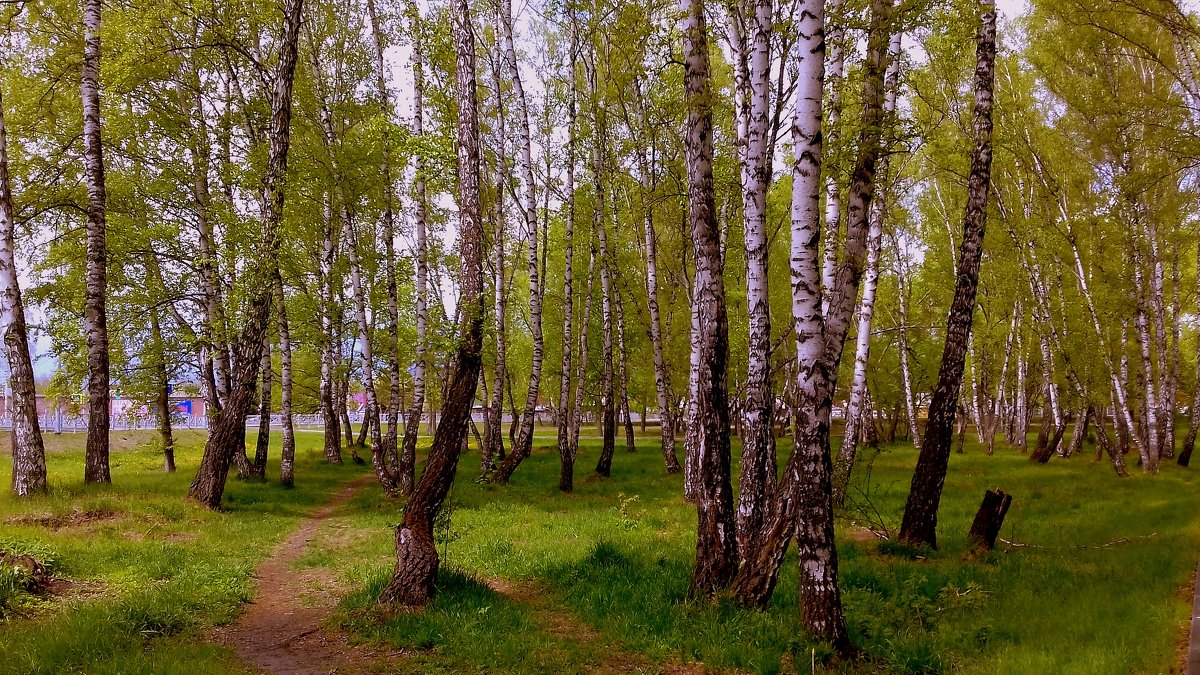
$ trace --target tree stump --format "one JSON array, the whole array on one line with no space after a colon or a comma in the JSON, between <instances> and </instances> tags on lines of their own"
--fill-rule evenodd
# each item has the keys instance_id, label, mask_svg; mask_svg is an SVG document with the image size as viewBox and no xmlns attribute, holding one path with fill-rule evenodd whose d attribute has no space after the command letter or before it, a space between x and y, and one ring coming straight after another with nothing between
<instances>
[{"instance_id":1,"label":"tree stump","mask_svg":"<svg viewBox=\"0 0 1200 675\"><path fill-rule=\"evenodd\" d=\"M1002 526L1004 519L1012 501L1012 497L1001 490L986 490L981 505L977 512L968 535L968 540L973 550L977 551L994 549L997 538Z\"/></svg>"}]
</instances>

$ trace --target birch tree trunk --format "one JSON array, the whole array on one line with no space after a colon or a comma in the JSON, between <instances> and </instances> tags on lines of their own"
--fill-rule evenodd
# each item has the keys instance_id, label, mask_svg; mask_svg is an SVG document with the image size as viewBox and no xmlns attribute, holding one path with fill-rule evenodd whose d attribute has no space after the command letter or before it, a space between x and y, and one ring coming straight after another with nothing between
<instances>
[{"instance_id":1,"label":"birch tree trunk","mask_svg":"<svg viewBox=\"0 0 1200 675\"><path fill-rule=\"evenodd\" d=\"M172 425L172 407L170 403L170 382L166 356L166 346L162 331L157 307L149 311L150 332L154 357L155 388L156 396L155 402L159 426L160 443L162 447L164 462L164 473L174 473L176 469L174 458L174 443ZM14 458L17 453L16 447L17 442L14 437ZM16 411L12 413L15 420Z\"/></svg>"},{"instance_id":2,"label":"birch tree trunk","mask_svg":"<svg viewBox=\"0 0 1200 675\"><path fill-rule=\"evenodd\" d=\"M0 337L3 341L4 357L9 367L9 383L12 393L11 397L12 491L15 496L23 497L45 493L48 487L45 452L36 407L35 377L29 350L28 335L16 263L15 226L15 212L8 164L7 135L2 91L0 91Z\"/></svg>"},{"instance_id":3,"label":"birch tree trunk","mask_svg":"<svg viewBox=\"0 0 1200 675\"><path fill-rule=\"evenodd\" d=\"M340 411L335 401L339 388L336 383L337 373L335 354L335 344L336 332L334 328L333 313L332 269L336 253L335 234L330 204L326 196L323 212L323 240L319 263L319 318L321 329L321 368L319 392L323 422L323 445L325 462L339 466L342 462L341 451L341 428Z\"/></svg>"},{"instance_id":4,"label":"birch tree trunk","mask_svg":"<svg viewBox=\"0 0 1200 675\"><path fill-rule=\"evenodd\" d=\"M428 270L426 169L423 153L417 152L414 157L415 231L416 247L415 312L416 333L415 358L412 375L414 398L405 423L403 445L399 454L398 478L403 496L410 495L415 482L415 450L426 393L427 305ZM418 37L412 41L413 95L413 136L419 139L424 137L424 60L423 41ZM415 2L410 2L407 8L413 36L421 36L421 18Z\"/></svg>"},{"instance_id":5,"label":"birch tree trunk","mask_svg":"<svg viewBox=\"0 0 1200 675\"><path fill-rule=\"evenodd\" d=\"M897 295L900 324L898 332L898 353L904 390L906 417L909 430L909 436L915 448L919 450L921 446L921 436L917 417L916 400L914 395L907 340L909 317L907 305L909 289L907 278L907 262L899 258L896 269L898 288ZM904 256L897 239L895 248L898 257Z\"/></svg>"},{"instance_id":6,"label":"birch tree trunk","mask_svg":"<svg viewBox=\"0 0 1200 675\"><path fill-rule=\"evenodd\" d=\"M575 390L571 421L569 466L566 462L560 467L560 490L565 480L573 485L573 467L578 454L578 445L582 420L587 368L589 359L589 332L597 255L593 246L589 246L589 265L584 296L583 312L579 340L579 361L577 365Z\"/></svg>"},{"instance_id":7,"label":"birch tree trunk","mask_svg":"<svg viewBox=\"0 0 1200 675\"><path fill-rule=\"evenodd\" d=\"M594 222L599 242L599 271L601 283L602 337L601 427L602 431L602 447L594 472L603 477L609 477L611 473L611 463L615 449L616 415L614 372L614 310L613 303L614 283L611 277L610 260L605 223L605 204L602 178L604 174L603 137L604 123L599 101L595 101L595 145L593 149L593 172L596 186L595 215ZM597 92L593 78L593 92Z\"/></svg>"},{"instance_id":8,"label":"birch tree trunk","mask_svg":"<svg viewBox=\"0 0 1200 675\"><path fill-rule=\"evenodd\" d=\"M727 587L737 571L737 547L730 468L729 410L727 388L728 331L720 237L716 216L712 161L713 155L713 130L709 73L708 32L702 0L680 0L681 30L683 37L685 103L684 141L688 179L688 211L695 258L695 302L698 318L699 355L692 418L687 432L697 440L696 472L699 485L697 497L698 531L696 562L689 593L709 597Z\"/></svg>"},{"instance_id":9,"label":"birch tree trunk","mask_svg":"<svg viewBox=\"0 0 1200 675\"><path fill-rule=\"evenodd\" d=\"M1144 412L1146 423L1146 434L1135 434L1143 439L1142 470L1149 473L1158 473L1161 438L1159 434L1158 417L1158 406L1155 390L1155 381L1151 349L1151 340L1146 300L1147 290L1145 286L1137 243L1132 247L1135 252L1133 262L1135 285L1138 294L1135 315L1135 326L1142 359L1145 400Z\"/></svg>"},{"instance_id":10,"label":"birch tree trunk","mask_svg":"<svg viewBox=\"0 0 1200 675\"><path fill-rule=\"evenodd\" d=\"M933 393L924 441L914 474L899 535L900 540L916 545L927 545L936 548L937 513L948 464L955 413L962 383L967 345L971 331L977 293L989 194L992 157L992 115L996 45L996 12L993 0L980 0L981 22L978 34L977 61L975 72L974 149L968 183L967 207L960 251L955 293L947 323L946 339L937 384Z\"/></svg>"},{"instance_id":11,"label":"birch tree trunk","mask_svg":"<svg viewBox=\"0 0 1200 675\"><path fill-rule=\"evenodd\" d=\"M774 0L753 0L734 22L745 22L747 29L745 56L746 72L743 90L745 117L744 150L741 160L742 199L744 219L744 239L747 269L746 294L748 321L748 359L742 415L744 421L736 523L739 550L754 546L765 518L764 508L776 488L777 463L773 430L774 398L770 380L771 326L769 307L769 254L767 232L767 194L771 180L771 158L767 156L770 130L771 47Z\"/></svg>"},{"instance_id":12,"label":"birch tree trunk","mask_svg":"<svg viewBox=\"0 0 1200 675\"><path fill-rule=\"evenodd\" d=\"M488 419L485 423L484 436L487 447L481 454L481 475L490 475L497 469L496 460L505 458L502 427L504 394L507 372L507 355L506 318L507 312L505 242L505 214L504 201L507 164L505 157L505 115L503 99L501 94L497 101L497 171L499 175L495 201L492 211L493 227L493 267L494 296L493 311L495 327L496 355L494 366L493 387ZM500 81L499 69L497 67L494 79Z\"/></svg>"},{"instance_id":13,"label":"birch tree trunk","mask_svg":"<svg viewBox=\"0 0 1200 675\"><path fill-rule=\"evenodd\" d=\"M385 290L387 298L387 347L384 351L389 381L387 413L387 432L383 439L383 449L387 468L403 485L403 479L398 477L401 463L397 449L400 397L399 335L398 329L399 319L395 246L395 213L396 197L392 166L390 161L391 141L389 127L384 125L384 158L381 168L385 186L382 225L384 244ZM384 117L390 121L393 113L390 93L387 86L385 66L383 57L385 45L374 0L366 0L374 47L375 85ZM414 46L422 39L418 36L412 42Z\"/></svg>"},{"instance_id":14,"label":"birch tree trunk","mask_svg":"<svg viewBox=\"0 0 1200 675\"><path fill-rule=\"evenodd\" d=\"M88 383L88 418L84 483L111 483L109 463L110 391L109 344L106 305L107 283L106 202L105 168L103 159L100 104L101 16L102 0L84 0L83 12L84 32L84 50L81 91L83 110L84 167L88 199L86 211L86 278L83 320L83 326L87 341Z\"/></svg>"},{"instance_id":15,"label":"birch tree trunk","mask_svg":"<svg viewBox=\"0 0 1200 675\"><path fill-rule=\"evenodd\" d=\"M851 476L865 416L867 392L867 373L875 300L879 280L883 225L889 206L888 194L889 160L885 154L879 163L875 198L867 241L868 250L861 305L859 309L854 367L851 385L851 394L845 418L846 422L834 477L834 504L841 506ZM888 125L893 126L889 119L895 112L899 83L899 65L903 33L894 32L889 43L889 64L885 80L883 112Z\"/></svg>"},{"instance_id":16,"label":"birch tree trunk","mask_svg":"<svg viewBox=\"0 0 1200 675\"><path fill-rule=\"evenodd\" d=\"M528 259L530 318L529 326L532 339L532 359L530 377L518 435L506 464L513 464L513 471L531 453L536 409L539 395L544 346L542 326L542 298L538 262L537 203L534 178L529 117L527 102L514 44L511 11L511 0L500 0L500 9L505 59L513 89L513 98L517 106L518 144L519 163L523 193L522 209L526 231L526 244ZM511 477L512 469L506 474Z\"/></svg>"},{"instance_id":17,"label":"birch tree trunk","mask_svg":"<svg viewBox=\"0 0 1200 675\"><path fill-rule=\"evenodd\" d=\"M482 269L482 229L480 220L479 135L476 100L475 49L469 6L465 0L456 0L452 5L453 34L457 54L455 90L459 105L457 129L461 271L460 276L459 341L444 401L442 419L436 430L425 469L404 510L403 520L396 533L396 565L392 579L382 592L380 602L422 607L433 598L439 562L433 535L434 521L450 489L464 442L481 367L484 300Z\"/></svg>"},{"instance_id":18,"label":"birch tree trunk","mask_svg":"<svg viewBox=\"0 0 1200 675\"><path fill-rule=\"evenodd\" d=\"M566 197L565 230L564 236L563 335L561 373L557 417L557 446L560 458L559 490L567 494L573 490L573 471L575 452L572 435L573 422L575 414L570 400L573 338L572 328L574 304L573 289L575 198L576 102L577 97L576 68L578 37L573 4L568 4L568 17L570 36L568 114L566 173L565 191ZM585 321L583 333L587 334Z\"/></svg>"},{"instance_id":19,"label":"birch tree trunk","mask_svg":"<svg viewBox=\"0 0 1200 675\"><path fill-rule=\"evenodd\" d=\"M650 200L653 190L653 166L646 156L645 148L640 144L636 147L643 201L643 215L645 253L647 269L647 302L650 319L650 334L654 361L655 387L661 427L661 445L667 474L673 474L682 471L675 449L674 416L672 409L663 343L662 322L658 294L657 238L655 234L653 205Z\"/></svg>"},{"instance_id":20,"label":"birch tree trunk","mask_svg":"<svg viewBox=\"0 0 1200 675\"><path fill-rule=\"evenodd\" d=\"M200 281L202 320L200 335L201 351L200 366L206 401L206 415L211 420L220 410L223 402L219 390L217 374L228 370L224 340L217 337L224 335L224 315L222 307L221 287L217 271L217 256L210 210L211 201L209 175L210 155L210 142L203 104L203 86L198 73L194 69L191 83L195 91L191 100L194 115L191 142L194 178L192 187L197 221L199 257L197 265Z\"/></svg>"},{"instance_id":21,"label":"birch tree trunk","mask_svg":"<svg viewBox=\"0 0 1200 675\"><path fill-rule=\"evenodd\" d=\"M616 322L617 352L619 376L619 403L618 412L625 431L625 442L627 452L632 453L636 452L636 444L631 416L629 395L628 354L626 347L623 304L619 287L614 292L614 306ZM614 234L620 226L619 222L614 216Z\"/></svg>"},{"instance_id":22,"label":"birch tree trunk","mask_svg":"<svg viewBox=\"0 0 1200 675\"><path fill-rule=\"evenodd\" d=\"M248 284L254 291L246 315L246 322L241 334L233 386L220 418L210 429L199 471L187 495L211 509L220 508L230 460L235 451L245 452L239 445L255 389L263 338L267 331L273 292L271 277L277 270L280 243L278 232L283 213L292 110L292 88L298 51L298 39L303 0L284 0L278 63L273 80L267 169L263 189L265 208L262 237L256 265L247 272L256 276L257 283Z\"/></svg>"},{"instance_id":23,"label":"birch tree trunk","mask_svg":"<svg viewBox=\"0 0 1200 675\"><path fill-rule=\"evenodd\" d=\"M396 477L387 463L378 417L381 411L374 382L374 357L370 326L367 314L367 303L362 280L361 260L362 256L360 238L343 205L343 217L350 239L348 248L351 276L351 285L356 312L362 379L366 400L363 425L364 432L370 427L371 439L371 459L373 468L387 497L399 496L399 488Z\"/></svg>"},{"instance_id":24,"label":"birch tree trunk","mask_svg":"<svg viewBox=\"0 0 1200 675\"><path fill-rule=\"evenodd\" d=\"M839 653L851 651L841 600L833 522L832 469L829 429L838 365L842 356L865 263L869 215L877 164L882 151L881 139L884 78L893 11L890 0L876 0L872 3L867 53L864 65L863 116L856 161L850 184L846 242L833 279L834 288L825 301L821 290L822 270L819 250L821 219L822 108L824 69L823 2L814 2L801 12L795 49L798 75L793 130L794 146L792 210L792 315L797 344L795 392L795 448L790 455L758 550L745 554L734 587L734 594L742 605L763 607L771 597L790 538L796 538L800 563L799 580L803 626L810 635L832 644Z\"/></svg>"},{"instance_id":25,"label":"birch tree trunk","mask_svg":"<svg viewBox=\"0 0 1200 675\"><path fill-rule=\"evenodd\" d=\"M826 44L828 48L825 81L829 90L829 104L824 111L826 118L824 125L825 138L823 149L836 149L841 135L842 98L847 44L844 25L840 17L844 0L827 0L824 14L831 19L826 22L828 32ZM839 173L834 166L829 168L825 183L826 193L824 239L822 266L822 285L825 301L822 311L823 315L828 313L828 295L833 289L838 260L839 237L841 230L841 188L839 182Z\"/></svg>"},{"instance_id":26,"label":"birch tree trunk","mask_svg":"<svg viewBox=\"0 0 1200 675\"><path fill-rule=\"evenodd\" d=\"M293 390L291 333L281 274L277 270L274 281L274 288L278 305L277 314L280 358L281 420L281 484L289 487L294 484L295 440L292 412L292 394ZM265 462L263 468L265 474Z\"/></svg>"}]
</instances>

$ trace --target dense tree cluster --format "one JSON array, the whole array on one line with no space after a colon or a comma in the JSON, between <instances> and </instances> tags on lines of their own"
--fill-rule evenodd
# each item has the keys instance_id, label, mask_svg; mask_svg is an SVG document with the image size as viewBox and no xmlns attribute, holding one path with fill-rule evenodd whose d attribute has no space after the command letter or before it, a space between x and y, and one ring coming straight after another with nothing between
<instances>
[{"instance_id":1,"label":"dense tree cluster","mask_svg":"<svg viewBox=\"0 0 1200 675\"><path fill-rule=\"evenodd\" d=\"M999 22L991 0L745 0L723 3L552 0L515 9L510 1L291 0L241 3L49 2L0 4L0 317L13 394L14 491L21 496L47 490L28 334L49 335L58 368L50 387L84 402L90 420L85 480L108 483L108 401L112 392L147 401L161 418L166 470L172 470L169 387L197 382L210 415L207 448L190 496L218 509L227 472L264 479L268 446L245 453L246 416L281 414L283 482L292 483L293 415L321 414L328 462L364 444L384 492L409 498L397 537L397 573L383 599L421 605L431 596L438 563L431 530L469 439L477 440L482 478L507 483L534 449L535 423L555 423L562 492L572 491L582 426L594 420L603 442L595 473L619 475L618 436L634 451L634 420L660 420L663 463L699 511L694 595L730 592L749 607L769 601L788 545L798 545L805 627L846 649L832 520L849 487L860 444L907 437L921 450L900 538L935 546L938 502L954 437L973 431L990 454L999 438L1037 462L1081 452L1090 428L1118 477L1128 475L1126 456L1151 474L1168 458L1187 466L1200 422L1196 201L1200 196L1200 23L1172 0L1033 0L1029 15ZM359 392L365 405L357 439L347 404ZM419 434L434 435L425 469L417 471ZM795 443L787 459L776 456L776 439L787 432ZM735 487L731 437L742 440ZM835 418L846 430L835 449L830 433Z\"/></svg>"}]
</instances>

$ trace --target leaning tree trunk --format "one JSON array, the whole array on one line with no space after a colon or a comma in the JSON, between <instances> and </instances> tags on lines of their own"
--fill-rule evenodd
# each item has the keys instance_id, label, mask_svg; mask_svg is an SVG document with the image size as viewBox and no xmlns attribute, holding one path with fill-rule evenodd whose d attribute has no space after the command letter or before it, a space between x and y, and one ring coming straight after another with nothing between
<instances>
[{"instance_id":1,"label":"leaning tree trunk","mask_svg":"<svg viewBox=\"0 0 1200 675\"><path fill-rule=\"evenodd\" d=\"M109 345L106 306L107 284L106 205L105 169L102 150L100 98L101 20L102 0L85 0L83 9L84 31L84 53L81 90L83 109L83 129L85 176L88 198L86 213L86 277L83 318L83 326L87 341L89 422L85 458L85 483L111 483L109 464L110 384Z\"/></svg>"},{"instance_id":2,"label":"leaning tree trunk","mask_svg":"<svg viewBox=\"0 0 1200 675\"><path fill-rule=\"evenodd\" d=\"M2 97L0 92L0 338L3 344L5 359L9 366L9 383L12 393L11 397L12 489L15 496L22 497L47 492L47 475L45 453L36 407L35 376L30 357L28 335L21 292L19 286L15 252L15 216L8 165L7 136Z\"/></svg>"},{"instance_id":3,"label":"leaning tree trunk","mask_svg":"<svg viewBox=\"0 0 1200 675\"><path fill-rule=\"evenodd\" d=\"M888 214L888 157L885 153L879 163L871 221L867 242L868 250L861 305L859 309L854 367L851 385L851 395L845 418L845 427L838 455L834 483L834 501L839 507L844 501L844 495L850 480L867 408L867 371L876 294L879 282L883 224ZM884 112L885 120L894 114L899 84L899 69L902 34L898 31L892 35L889 47L889 66L885 78Z\"/></svg>"},{"instance_id":4,"label":"leaning tree trunk","mask_svg":"<svg viewBox=\"0 0 1200 675\"><path fill-rule=\"evenodd\" d=\"M285 0L278 62L271 99L271 113L267 170L263 188L265 206L262 237L255 265L247 271L257 278L247 286L255 290L246 313L246 322L239 340L240 349L235 370L235 377L228 401L219 418L210 430L199 470L187 494L211 509L220 508L230 461L235 451L243 451L239 444L256 387L263 339L267 331L274 289L270 277L277 272L280 243L278 232L283 214L292 110L292 90L298 51L298 40L303 0Z\"/></svg>"},{"instance_id":5,"label":"leaning tree trunk","mask_svg":"<svg viewBox=\"0 0 1200 675\"><path fill-rule=\"evenodd\" d=\"M739 551L754 546L766 516L765 507L776 488L777 463L774 432L774 394L771 384L771 324L769 306L769 245L767 229L767 195L771 179L771 159L768 155L770 127L771 48L773 16L773 0L756 0L738 13L746 16L734 17L735 23L744 21L748 32L744 57L746 83L743 89L745 118L744 151L741 156L742 195L746 262L746 300L748 319L748 359L741 418L743 427L736 524Z\"/></svg>"},{"instance_id":6,"label":"leaning tree trunk","mask_svg":"<svg viewBox=\"0 0 1200 675\"><path fill-rule=\"evenodd\" d=\"M281 275L277 271L274 282L278 314L277 315L280 344L279 348L280 354L281 426L282 441L281 454L281 483L285 486L293 486L294 480L295 439L293 424L292 407L293 382L292 377L292 355L291 336L284 291Z\"/></svg>"},{"instance_id":7,"label":"leaning tree trunk","mask_svg":"<svg viewBox=\"0 0 1200 675\"><path fill-rule=\"evenodd\" d=\"M380 407L375 387L373 363L374 358L367 312L367 303L362 280L360 238L343 207L343 218L350 237L348 249L351 275L351 283L356 311L363 385L366 396L366 407L363 424L364 432L369 426L371 435L371 459L374 470L387 496L398 496L399 489L396 477L387 463L379 421Z\"/></svg>"},{"instance_id":8,"label":"leaning tree trunk","mask_svg":"<svg viewBox=\"0 0 1200 675\"><path fill-rule=\"evenodd\" d=\"M426 375L428 270L426 169L424 155L418 151L414 157L415 235L416 241L415 320L416 335L415 356L412 374L414 398L405 423L402 447L399 454L398 478L402 495L411 494L415 481L415 450L426 393ZM424 57L421 39L415 38L412 43L413 93L413 136L423 139L424 89ZM409 3L407 10L412 27L410 31L415 37L420 35L420 15L415 3Z\"/></svg>"},{"instance_id":9,"label":"leaning tree trunk","mask_svg":"<svg viewBox=\"0 0 1200 675\"><path fill-rule=\"evenodd\" d=\"M686 159L688 214L695 256L695 304L698 310L699 347L697 376L689 435L696 436L698 452L696 467L699 487L697 496L698 532L696 559L690 594L710 597L728 586L738 569L730 463L729 412L727 384L728 333L720 234L716 217L713 171L713 132L707 27L702 0L681 0L686 115L683 133Z\"/></svg>"},{"instance_id":10,"label":"leaning tree trunk","mask_svg":"<svg viewBox=\"0 0 1200 675\"><path fill-rule=\"evenodd\" d=\"M453 33L457 51L456 92L459 103L457 142L459 183L460 251L462 266L460 277L460 338L443 404L443 414L433 440L425 470L406 506L396 537L396 564L392 579L382 592L380 602L422 607L433 598L439 562L433 535L434 521L452 485L459 456L465 441L481 365L484 301L481 253L483 238L480 216L479 141L474 55L475 49L469 8L466 0L456 0L453 4Z\"/></svg>"},{"instance_id":11,"label":"leaning tree trunk","mask_svg":"<svg viewBox=\"0 0 1200 675\"><path fill-rule=\"evenodd\" d=\"M542 326L542 294L538 263L537 204L534 180L529 117L527 103L513 39L511 0L501 0L499 4L504 45L504 54L512 87L517 116L519 165L523 190L522 214L525 222L528 262L530 305L529 325L532 341L532 360L529 382L518 434L507 462L518 464L531 454L536 410L540 386L544 344Z\"/></svg>"},{"instance_id":12,"label":"leaning tree trunk","mask_svg":"<svg viewBox=\"0 0 1200 675\"><path fill-rule=\"evenodd\" d=\"M858 153L850 184L846 242L833 279L834 287L823 304L819 243L821 222L822 89L824 49L821 32L823 7L820 1L802 15L796 52L799 58L795 108L792 213L792 313L797 342L797 372L794 386L795 448L789 458L758 550L745 554L733 591L741 605L763 607L772 595L789 541L795 536L800 560L799 580L803 624L806 631L844 653L851 649L839 589L832 502L832 466L829 432L833 396L837 385L837 371L853 315L859 282L865 265L870 205L881 144L883 84L893 9L889 0L876 0L872 5L867 54L864 64L863 116Z\"/></svg>"},{"instance_id":13,"label":"leaning tree trunk","mask_svg":"<svg viewBox=\"0 0 1200 675\"><path fill-rule=\"evenodd\" d=\"M968 199L954 296L947 324L946 338L937 384L934 390L923 444L913 478L899 535L900 539L911 544L936 546L937 512L948 464L953 424L962 381L967 345L971 329L979 278L987 205L990 189L993 88L996 47L996 14L993 0L981 0L982 17L979 31L975 77L974 150L968 182Z\"/></svg>"}]
</instances>

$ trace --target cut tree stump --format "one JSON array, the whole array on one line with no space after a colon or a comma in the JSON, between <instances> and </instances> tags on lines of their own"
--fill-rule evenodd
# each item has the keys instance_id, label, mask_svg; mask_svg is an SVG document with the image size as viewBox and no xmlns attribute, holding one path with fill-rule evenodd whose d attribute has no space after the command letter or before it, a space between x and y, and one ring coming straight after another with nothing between
<instances>
[{"instance_id":1,"label":"cut tree stump","mask_svg":"<svg viewBox=\"0 0 1200 675\"><path fill-rule=\"evenodd\" d=\"M1012 501L1012 497L1001 490L986 490L982 502L968 534L968 540L973 550L990 550L994 549L997 538L1003 524L1004 519Z\"/></svg>"}]
</instances>

